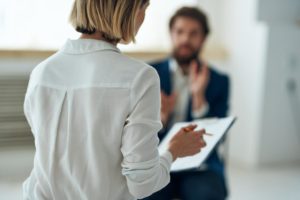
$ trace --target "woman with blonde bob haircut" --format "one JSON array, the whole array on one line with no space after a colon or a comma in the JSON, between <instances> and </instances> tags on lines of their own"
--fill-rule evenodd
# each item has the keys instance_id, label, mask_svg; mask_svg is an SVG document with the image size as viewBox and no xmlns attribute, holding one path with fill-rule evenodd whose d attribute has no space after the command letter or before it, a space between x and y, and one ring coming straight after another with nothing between
<instances>
[{"instance_id":1,"label":"woman with blonde bob haircut","mask_svg":"<svg viewBox=\"0 0 300 200\"><path fill-rule=\"evenodd\" d=\"M118 42L128 43L135 40L135 36L144 20L145 12L150 0L75 0L70 17L71 23L78 32L82 33L79 39L73 40L69 39L59 51L35 67L31 74L24 102L24 113L33 133L36 151L34 161L34 166L30 175L23 184L23 199L41 200L45 199L72 200L76 199L85 200L95 199L106 200L131 200L146 197L166 186L170 180L170 169L172 162L178 158L193 155L201 150L205 145L203 138L204 130L195 131L196 126L190 125L179 131L170 142L168 150L159 155L157 147L159 141L157 135L162 126L160 118L160 86L158 74L152 67L123 55L117 47Z\"/></svg>"},{"instance_id":2,"label":"woman with blonde bob haircut","mask_svg":"<svg viewBox=\"0 0 300 200\"><path fill-rule=\"evenodd\" d=\"M135 40L135 36L138 28L136 22L137 18L136 16L141 7L148 6L149 0L137 0L127 1L113 0L109 1L99 0L75 0L75 2L71 13L70 20L71 24L75 27L77 31L83 33L92 34L96 32L96 30L100 30L105 39L109 41L118 42L121 40L125 41L127 43Z\"/></svg>"}]
</instances>

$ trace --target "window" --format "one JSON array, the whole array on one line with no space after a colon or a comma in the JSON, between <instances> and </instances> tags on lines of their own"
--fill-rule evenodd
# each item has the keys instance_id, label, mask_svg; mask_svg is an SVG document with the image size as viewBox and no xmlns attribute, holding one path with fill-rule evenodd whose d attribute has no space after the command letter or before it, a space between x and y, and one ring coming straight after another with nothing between
<instances>
[{"instance_id":1,"label":"window","mask_svg":"<svg viewBox=\"0 0 300 200\"><path fill-rule=\"evenodd\" d=\"M67 38L76 38L80 34L76 33L68 22L68 18L73 1L74 0L1 0L0 13L0 49L26 49L49 50L55 50L61 47ZM137 37L137 43L125 46L120 44L120 49L127 51L146 51L166 50L169 46L168 27L168 20L175 10L181 6L186 5L197 5L198 0L151 0L151 4L148 10L146 19Z\"/></svg>"},{"instance_id":2,"label":"window","mask_svg":"<svg viewBox=\"0 0 300 200\"><path fill-rule=\"evenodd\" d=\"M168 25L170 17L172 16L177 9L184 5L197 5L198 0L151 0L150 6L146 12L146 17L144 23L141 28L137 36L137 40L136 44L132 44L125 46L120 45L120 48L130 51L141 50L141 51L145 50L150 51L162 51L167 50L170 44L169 37Z\"/></svg>"}]
</instances>

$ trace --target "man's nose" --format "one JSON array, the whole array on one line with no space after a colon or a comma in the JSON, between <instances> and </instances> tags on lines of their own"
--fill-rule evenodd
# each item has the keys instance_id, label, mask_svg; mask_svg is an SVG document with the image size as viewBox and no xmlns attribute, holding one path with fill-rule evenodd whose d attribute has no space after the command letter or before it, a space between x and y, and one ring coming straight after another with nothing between
<instances>
[{"instance_id":1,"label":"man's nose","mask_svg":"<svg viewBox=\"0 0 300 200\"><path fill-rule=\"evenodd\" d=\"M188 44L189 42L190 37L189 36L188 34L182 34L181 37L181 42L185 44Z\"/></svg>"}]
</instances>

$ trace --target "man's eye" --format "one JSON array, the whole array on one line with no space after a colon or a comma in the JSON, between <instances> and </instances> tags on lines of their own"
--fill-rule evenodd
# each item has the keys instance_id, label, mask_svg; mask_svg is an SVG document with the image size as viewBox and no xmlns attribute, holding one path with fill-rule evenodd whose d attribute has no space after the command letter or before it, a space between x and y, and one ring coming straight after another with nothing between
<instances>
[{"instance_id":1,"label":"man's eye","mask_svg":"<svg viewBox=\"0 0 300 200\"><path fill-rule=\"evenodd\" d=\"M177 33L179 35L183 34L183 31L182 30L178 30Z\"/></svg>"},{"instance_id":2,"label":"man's eye","mask_svg":"<svg viewBox=\"0 0 300 200\"><path fill-rule=\"evenodd\" d=\"M191 36L195 36L199 33L195 32L191 32L190 34Z\"/></svg>"}]
</instances>

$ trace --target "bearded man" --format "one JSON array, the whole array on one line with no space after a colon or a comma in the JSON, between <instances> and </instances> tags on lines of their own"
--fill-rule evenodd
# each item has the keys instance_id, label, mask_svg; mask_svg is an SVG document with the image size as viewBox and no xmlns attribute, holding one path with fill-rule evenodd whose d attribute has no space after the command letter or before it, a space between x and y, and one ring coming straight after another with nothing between
<instances>
[{"instance_id":1,"label":"bearded man","mask_svg":"<svg viewBox=\"0 0 300 200\"><path fill-rule=\"evenodd\" d=\"M176 12L171 19L169 25L170 34L173 47L172 55L167 59L157 62L151 64L157 71L160 77L161 83L161 99L162 103L161 110L161 117L164 127L159 134L160 139L163 138L174 123L182 121L190 121L203 118L220 117L226 117L229 107L229 77L210 67L201 57L201 50L210 31L206 15L202 11L197 8L191 7L183 7ZM170 200L175 198L185 200L221 200L226 199L227 191L224 162L218 152L218 145L200 168L189 170L182 172L171 173L171 179L170 184L160 191L145 199L148 200Z\"/></svg>"}]
</instances>

